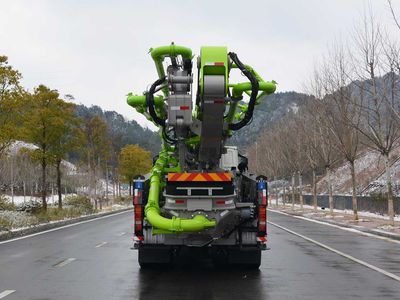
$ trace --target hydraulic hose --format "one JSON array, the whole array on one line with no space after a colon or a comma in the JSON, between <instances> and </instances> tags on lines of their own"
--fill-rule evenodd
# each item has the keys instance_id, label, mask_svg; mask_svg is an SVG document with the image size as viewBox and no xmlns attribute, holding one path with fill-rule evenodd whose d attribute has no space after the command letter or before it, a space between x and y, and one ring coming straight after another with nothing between
<instances>
[{"instance_id":1,"label":"hydraulic hose","mask_svg":"<svg viewBox=\"0 0 400 300\"><path fill-rule=\"evenodd\" d=\"M160 216L159 199L161 184L161 179L163 175L163 170L166 166L168 162L168 152L164 149L155 163L150 180L150 187L147 205L145 208L145 215L148 222L157 229L164 230L171 233L196 232L210 228L215 227L217 221L209 220L204 216L200 215L195 216L193 219L183 219L175 217L171 219Z\"/></svg>"},{"instance_id":2,"label":"hydraulic hose","mask_svg":"<svg viewBox=\"0 0 400 300\"><path fill-rule=\"evenodd\" d=\"M251 93L247 111L246 111L245 115L242 120L237 123L229 123L229 129L235 131L240 129L248 124L251 120L253 116L254 109L256 102L259 89L259 83L257 79L242 63L238 58L236 54L232 52L229 52L228 55L237 66L242 72L249 80L251 84Z\"/></svg>"},{"instance_id":3,"label":"hydraulic hose","mask_svg":"<svg viewBox=\"0 0 400 300\"><path fill-rule=\"evenodd\" d=\"M149 110L150 115L153 119L156 124L162 127L165 127L165 119L160 118L157 114L154 107L154 94L157 87L165 81L166 77L165 76L155 81L151 86L146 96L146 104Z\"/></svg>"}]
</instances>

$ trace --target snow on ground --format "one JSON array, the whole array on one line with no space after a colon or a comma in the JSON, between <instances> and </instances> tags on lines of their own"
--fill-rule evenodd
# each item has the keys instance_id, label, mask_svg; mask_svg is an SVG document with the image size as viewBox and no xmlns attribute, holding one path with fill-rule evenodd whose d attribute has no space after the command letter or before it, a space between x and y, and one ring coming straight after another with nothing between
<instances>
[{"instance_id":1,"label":"snow on ground","mask_svg":"<svg viewBox=\"0 0 400 300\"><path fill-rule=\"evenodd\" d=\"M42 201L41 197L37 197L25 196L27 197L21 196L14 196L14 204L17 205L27 202L31 201L35 201L40 202ZM50 204L57 204L58 202L58 195L54 194L52 195L48 195L47 198L47 203ZM63 200L68 196L74 196L77 194L62 194L62 198ZM9 195L4 195L5 197L9 199L9 201L12 201L12 197Z\"/></svg>"},{"instance_id":2,"label":"snow on ground","mask_svg":"<svg viewBox=\"0 0 400 300\"><path fill-rule=\"evenodd\" d=\"M22 141L16 141L9 146L9 150L12 155L16 155L20 150L20 149L25 148L32 150L38 149L38 147L33 144L24 142Z\"/></svg>"},{"instance_id":3,"label":"snow on ground","mask_svg":"<svg viewBox=\"0 0 400 300\"><path fill-rule=\"evenodd\" d=\"M365 194L385 192L386 184L384 162L381 156L378 152L371 150L366 150L359 155L355 162L355 168L357 184L358 188L357 189L359 194ZM334 194L351 194L351 188L352 190L350 167L347 162L343 162L343 163L331 171L331 180ZM396 147L391 154L392 172L392 177L395 188L400 185L400 147ZM325 175L318 181L317 186L318 193L323 194L327 194L327 176ZM395 193L400 195L400 190L394 189Z\"/></svg>"},{"instance_id":4,"label":"snow on ground","mask_svg":"<svg viewBox=\"0 0 400 300\"><path fill-rule=\"evenodd\" d=\"M389 220L389 216L365 211L358 211L358 215L362 217L378 218L379 219ZM354 214L352 210L346 210L334 209L333 211L337 213L342 213L350 215ZM329 207L325 208L324 210L320 207L316 207L319 212L329 212ZM278 197L278 205L282 207L283 207L282 197ZM313 206L304 204L303 207L305 209L311 209L315 208ZM292 205L290 202L286 202L285 205L286 208L290 208ZM400 221L400 215L396 215L394 218L395 221ZM275 199L271 199L271 203L275 206L276 200ZM294 206L297 208L301 208L299 204L295 204ZM334 217L337 218L337 216Z\"/></svg>"}]
</instances>

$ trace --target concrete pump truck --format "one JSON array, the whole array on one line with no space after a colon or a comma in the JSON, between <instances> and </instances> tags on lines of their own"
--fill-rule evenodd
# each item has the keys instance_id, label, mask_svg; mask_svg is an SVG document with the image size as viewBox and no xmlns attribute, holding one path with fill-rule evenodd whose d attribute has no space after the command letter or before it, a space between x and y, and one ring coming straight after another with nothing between
<instances>
[{"instance_id":1,"label":"concrete pump truck","mask_svg":"<svg viewBox=\"0 0 400 300\"><path fill-rule=\"evenodd\" d=\"M276 82L265 82L252 67L241 62L235 53L227 51L226 47L205 46L201 48L197 61L196 93L193 92L193 66L194 58L191 49L173 44L149 50L158 74L158 78L143 95L128 94L126 102L158 127L162 143L162 150L154 159L153 166L149 174L138 177L134 184L134 248L138 250L138 261L141 268L171 264L180 253L192 249L209 257L216 266L234 265L249 268L259 268L261 261L261 251L266 249L266 238L267 182L265 176L249 173L247 165L247 158L239 153L237 147L227 146L226 142L233 133L251 123L255 106L276 89ZM236 70L246 76L248 81L234 84L229 80L231 72ZM247 102L244 96L249 98Z\"/></svg>"}]
</instances>

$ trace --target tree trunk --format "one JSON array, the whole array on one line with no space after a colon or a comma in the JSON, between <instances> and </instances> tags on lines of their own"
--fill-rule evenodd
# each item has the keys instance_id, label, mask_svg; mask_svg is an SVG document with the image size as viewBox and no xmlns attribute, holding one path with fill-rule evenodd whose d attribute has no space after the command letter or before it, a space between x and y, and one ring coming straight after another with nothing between
<instances>
[{"instance_id":1,"label":"tree trunk","mask_svg":"<svg viewBox=\"0 0 400 300\"><path fill-rule=\"evenodd\" d=\"M333 210L333 193L332 189L331 174L331 170L329 165L327 168L326 166L326 171L328 179L328 185L329 201L329 205L330 213L333 217L334 213Z\"/></svg>"},{"instance_id":2,"label":"tree trunk","mask_svg":"<svg viewBox=\"0 0 400 300\"><path fill-rule=\"evenodd\" d=\"M47 197L46 182L46 172L47 162L45 157L43 157L42 160L41 164L42 170L42 185L41 189L42 199L42 206L45 211L47 210L47 202L46 195Z\"/></svg>"},{"instance_id":3,"label":"tree trunk","mask_svg":"<svg viewBox=\"0 0 400 300\"><path fill-rule=\"evenodd\" d=\"M299 188L299 194L300 208L302 212L303 210L303 190L302 173L300 172L298 172Z\"/></svg>"},{"instance_id":4,"label":"tree trunk","mask_svg":"<svg viewBox=\"0 0 400 300\"><path fill-rule=\"evenodd\" d=\"M313 198L314 212L317 212L317 191L316 176L316 172L314 168L312 171L312 182Z\"/></svg>"},{"instance_id":5,"label":"tree trunk","mask_svg":"<svg viewBox=\"0 0 400 300\"><path fill-rule=\"evenodd\" d=\"M59 158L56 163L57 179L57 183L58 201L58 208L61 209L62 209L62 195L61 178L62 174L61 173L61 161Z\"/></svg>"},{"instance_id":6,"label":"tree trunk","mask_svg":"<svg viewBox=\"0 0 400 300\"><path fill-rule=\"evenodd\" d=\"M129 196L131 196L132 195L131 188L132 187L131 180L129 180Z\"/></svg>"},{"instance_id":7,"label":"tree trunk","mask_svg":"<svg viewBox=\"0 0 400 300\"><path fill-rule=\"evenodd\" d=\"M23 182L23 203L27 202L26 201L26 184L24 180Z\"/></svg>"},{"instance_id":8,"label":"tree trunk","mask_svg":"<svg viewBox=\"0 0 400 300\"><path fill-rule=\"evenodd\" d=\"M54 204L54 185L52 182L51 187L51 199L53 206Z\"/></svg>"},{"instance_id":9,"label":"tree trunk","mask_svg":"<svg viewBox=\"0 0 400 300\"><path fill-rule=\"evenodd\" d=\"M114 178L113 179L113 183L112 181L113 187L113 193L112 191L113 197L113 204L115 202L116 194L116 184Z\"/></svg>"},{"instance_id":10,"label":"tree trunk","mask_svg":"<svg viewBox=\"0 0 400 300\"><path fill-rule=\"evenodd\" d=\"M295 194L295 173L293 173L292 176L292 210L294 210Z\"/></svg>"},{"instance_id":11,"label":"tree trunk","mask_svg":"<svg viewBox=\"0 0 400 300\"><path fill-rule=\"evenodd\" d=\"M384 158L386 175L387 189L388 209L388 213L390 220L390 222L393 226L394 224L394 205L392 189L391 170L391 168L389 160L389 155L385 153Z\"/></svg>"},{"instance_id":12,"label":"tree trunk","mask_svg":"<svg viewBox=\"0 0 400 300\"><path fill-rule=\"evenodd\" d=\"M276 184L276 176L275 179L275 201L277 208L278 206L278 202L279 192L278 188Z\"/></svg>"},{"instance_id":13,"label":"tree trunk","mask_svg":"<svg viewBox=\"0 0 400 300\"><path fill-rule=\"evenodd\" d=\"M108 179L109 181L108 167L107 163L105 169L106 173L106 191L105 195L106 193L105 198L107 203L108 203L108 199L109 185L108 187L109 182Z\"/></svg>"},{"instance_id":14,"label":"tree trunk","mask_svg":"<svg viewBox=\"0 0 400 300\"><path fill-rule=\"evenodd\" d=\"M283 203L283 207L285 208L286 200L286 188L284 185L283 190L283 198L282 199Z\"/></svg>"},{"instance_id":15,"label":"tree trunk","mask_svg":"<svg viewBox=\"0 0 400 300\"><path fill-rule=\"evenodd\" d=\"M349 161L351 174L352 186L352 198L353 214L354 220L358 220L358 209L357 198L356 183L355 166L354 161Z\"/></svg>"},{"instance_id":16,"label":"tree trunk","mask_svg":"<svg viewBox=\"0 0 400 300\"><path fill-rule=\"evenodd\" d=\"M11 190L11 194L12 204L14 204L14 169L13 162L14 158L12 153L10 159L11 164L10 171Z\"/></svg>"}]
</instances>

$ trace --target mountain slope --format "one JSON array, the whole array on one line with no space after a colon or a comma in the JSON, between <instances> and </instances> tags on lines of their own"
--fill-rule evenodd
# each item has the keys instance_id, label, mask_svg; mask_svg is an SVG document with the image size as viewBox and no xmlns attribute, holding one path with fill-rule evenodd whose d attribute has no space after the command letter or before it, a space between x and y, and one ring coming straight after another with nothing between
<instances>
[{"instance_id":1,"label":"mountain slope","mask_svg":"<svg viewBox=\"0 0 400 300\"><path fill-rule=\"evenodd\" d=\"M270 126L271 126L276 122L280 120L290 112L296 112L299 106L302 104L310 97L304 94L295 92L283 92L281 93L276 93L265 97L260 104L255 107L253 118L252 122L234 134L228 142L229 145L237 145L241 150L245 150L249 145L253 144L262 132Z\"/></svg>"},{"instance_id":2,"label":"mountain slope","mask_svg":"<svg viewBox=\"0 0 400 300\"><path fill-rule=\"evenodd\" d=\"M116 149L119 149L128 144L136 144L155 154L159 152L160 148L160 140L158 134L146 128L141 127L135 120L128 121L120 114L114 111L104 111L98 106L87 107L83 105L78 105L76 109L77 115L82 118L89 118L97 116L104 120L107 124L109 128L109 134L113 142Z\"/></svg>"}]
</instances>

